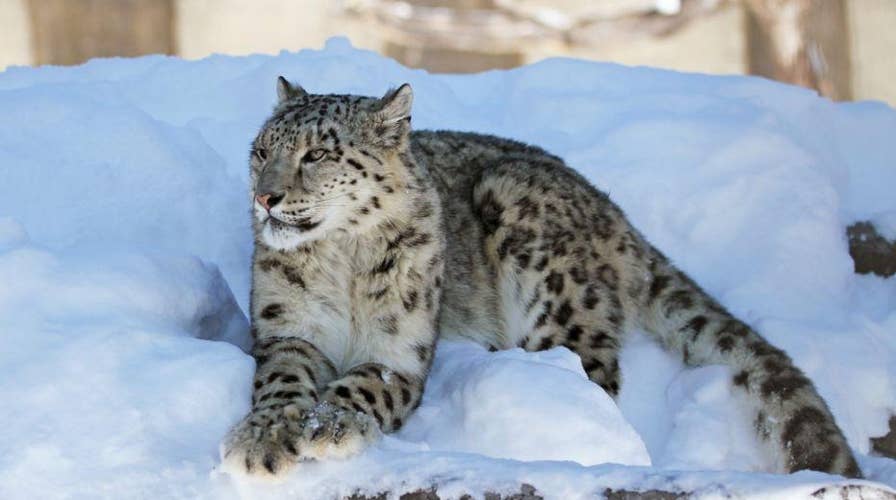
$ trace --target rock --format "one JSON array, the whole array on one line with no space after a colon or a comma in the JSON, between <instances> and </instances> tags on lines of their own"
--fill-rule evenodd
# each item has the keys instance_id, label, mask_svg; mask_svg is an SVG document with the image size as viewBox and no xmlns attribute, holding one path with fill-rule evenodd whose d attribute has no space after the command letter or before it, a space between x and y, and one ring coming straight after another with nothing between
<instances>
[{"instance_id":1,"label":"rock","mask_svg":"<svg viewBox=\"0 0 896 500\"><path fill-rule=\"evenodd\" d=\"M888 240L879 234L873 225L869 222L857 222L847 228L847 234L849 242L849 252L854 261L855 272L861 274L873 273L884 277L888 277L896 273L896 242Z\"/></svg>"}]
</instances>

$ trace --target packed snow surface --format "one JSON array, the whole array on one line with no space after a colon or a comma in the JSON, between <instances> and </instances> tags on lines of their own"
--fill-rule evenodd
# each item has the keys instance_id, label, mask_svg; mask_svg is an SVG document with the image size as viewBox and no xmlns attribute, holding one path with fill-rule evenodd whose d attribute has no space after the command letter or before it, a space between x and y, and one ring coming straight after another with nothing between
<instances>
[{"instance_id":1,"label":"packed snow surface","mask_svg":"<svg viewBox=\"0 0 896 500\"><path fill-rule=\"evenodd\" d=\"M518 69L463 76L429 75L334 39L324 50L251 57L213 57L193 62L165 57L95 60L77 68L12 68L0 74L0 283L0 498L315 498L436 486L442 495L518 490L520 483L534 484L548 498L587 498L609 487L686 489L717 496L727 490L759 498L803 496L837 479L812 471L784 477L759 473L769 465L732 393L725 367L687 368L637 331L621 353L625 384L617 404L586 379L577 356L561 347L541 353L489 352L469 343L442 342L422 405L402 430L351 461L302 464L286 483L271 487L219 472L218 445L226 430L248 411L254 361L245 353L251 246L246 148L273 104L275 76L283 74L311 91L381 95L388 87L409 81L415 89L414 126L493 133L540 145L561 156L617 201L646 236L730 309L792 355L828 401L870 479L896 486L896 461L868 455L870 437L883 435L896 404L896 280L853 275L843 227L854 220L875 220L888 235L896 234L896 112L881 103L832 103L808 91L753 78L708 76L570 60L549 60Z\"/></svg>"}]
</instances>

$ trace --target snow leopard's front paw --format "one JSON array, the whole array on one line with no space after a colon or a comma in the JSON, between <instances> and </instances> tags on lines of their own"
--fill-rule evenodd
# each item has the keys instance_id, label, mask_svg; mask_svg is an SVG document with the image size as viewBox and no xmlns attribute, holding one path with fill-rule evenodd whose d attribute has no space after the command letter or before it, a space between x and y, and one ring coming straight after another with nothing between
<instances>
[{"instance_id":1,"label":"snow leopard's front paw","mask_svg":"<svg viewBox=\"0 0 896 500\"><path fill-rule=\"evenodd\" d=\"M230 473L247 475L276 480L282 479L300 459L299 441L303 438L302 420L303 412L295 405L288 405L282 408L254 410L230 431L221 446L222 467Z\"/></svg>"},{"instance_id":2,"label":"snow leopard's front paw","mask_svg":"<svg viewBox=\"0 0 896 500\"><path fill-rule=\"evenodd\" d=\"M309 412L305 418L303 438L301 442L301 452L303 457L320 460L331 459L344 459L358 454L379 437L381 433L376 421L368 415L351 409L346 409L324 402L319 405Z\"/></svg>"}]
</instances>

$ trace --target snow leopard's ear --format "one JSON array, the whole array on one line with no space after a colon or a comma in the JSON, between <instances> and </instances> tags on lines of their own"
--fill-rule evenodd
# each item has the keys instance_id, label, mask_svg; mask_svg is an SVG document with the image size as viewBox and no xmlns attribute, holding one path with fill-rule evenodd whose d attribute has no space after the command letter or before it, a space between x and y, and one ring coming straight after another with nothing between
<instances>
[{"instance_id":1,"label":"snow leopard's ear","mask_svg":"<svg viewBox=\"0 0 896 500\"><path fill-rule=\"evenodd\" d=\"M293 85L282 76L279 76L277 80L277 86L278 104L297 97L300 97L308 93L299 85Z\"/></svg>"},{"instance_id":2,"label":"snow leopard's ear","mask_svg":"<svg viewBox=\"0 0 896 500\"><path fill-rule=\"evenodd\" d=\"M374 106L373 115L374 121L372 142L385 147L396 147L404 143L410 131L411 110L413 101L413 92L409 84L405 83L396 89L389 90Z\"/></svg>"},{"instance_id":3,"label":"snow leopard's ear","mask_svg":"<svg viewBox=\"0 0 896 500\"><path fill-rule=\"evenodd\" d=\"M411 111L413 100L413 92L411 86L406 83L395 89L389 90L380 100L378 112L384 123L392 123L403 120L410 119Z\"/></svg>"}]
</instances>

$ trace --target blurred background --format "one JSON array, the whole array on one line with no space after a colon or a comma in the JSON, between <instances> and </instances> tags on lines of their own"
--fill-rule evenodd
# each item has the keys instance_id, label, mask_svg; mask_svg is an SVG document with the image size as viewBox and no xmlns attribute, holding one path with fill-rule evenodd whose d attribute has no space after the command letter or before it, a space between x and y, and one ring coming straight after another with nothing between
<instances>
[{"instance_id":1,"label":"blurred background","mask_svg":"<svg viewBox=\"0 0 896 500\"><path fill-rule=\"evenodd\" d=\"M94 57L123 56L162 53L193 59L216 53L239 55L321 47L326 39L339 34L349 37L355 46L372 49L409 66L436 72L462 73L513 67L557 55L716 74L755 74L816 89L835 100L878 99L896 107L896 56L896 0L41 0L0 0L0 70L10 65L78 64Z\"/></svg>"}]
</instances>

